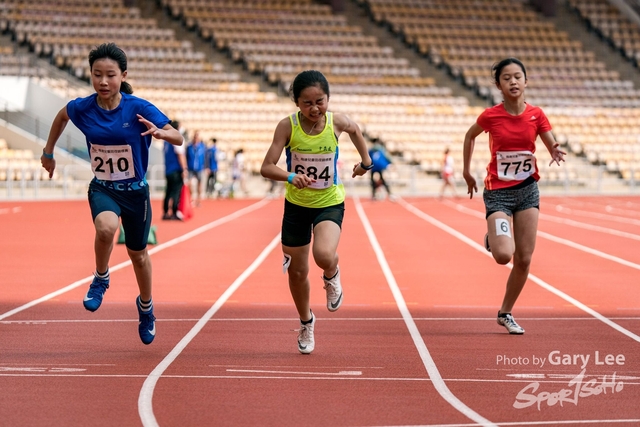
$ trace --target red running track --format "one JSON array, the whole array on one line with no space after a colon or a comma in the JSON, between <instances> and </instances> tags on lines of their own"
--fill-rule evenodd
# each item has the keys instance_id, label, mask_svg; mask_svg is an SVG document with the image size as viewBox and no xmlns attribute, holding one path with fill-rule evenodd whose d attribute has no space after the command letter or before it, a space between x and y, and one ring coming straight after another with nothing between
<instances>
[{"instance_id":1,"label":"red running track","mask_svg":"<svg viewBox=\"0 0 640 427\"><path fill-rule=\"evenodd\" d=\"M112 257L111 286L99 311L90 314L80 305L93 269L93 233L87 202L0 202L0 397L0 425L129 426L248 426L567 425L640 425L640 352L640 256L637 250L640 233L639 200L629 197L575 198L543 198L539 234L530 278L513 312L527 333L513 337L494 322L510 267L498 266L480 244L485 231L482 201L475 199L407 199L396 203L349 199L339 250L345 302L336 314L326 310L319 268L311 267L312 307L317 316L316 349L312 355L299 355L296 344L298 322L282 268L279 240L282 200L206 200L187 223L157 221L159 245L151 247L158 335L149 347L139 342L134 301L138 291L124 248L117 244Z\"/></svg>"}]
</instances>

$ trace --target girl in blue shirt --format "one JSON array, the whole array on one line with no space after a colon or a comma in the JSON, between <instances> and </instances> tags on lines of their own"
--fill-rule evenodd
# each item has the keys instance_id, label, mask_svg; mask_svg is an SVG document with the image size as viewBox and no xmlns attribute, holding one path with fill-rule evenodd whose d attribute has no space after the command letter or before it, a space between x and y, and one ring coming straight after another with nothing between
<instances>
[{"instance_id":1,"label":"girl in blue shirt","mask_svg":"<svg viewBox=\"0 0 640 427\"><path fill-rule=\"evenodd\" d=\"M155 318L153 314L151 261L146 248L151 222L151 210L148 185L145 179L152 137L182 146L183 138L170 124L170 120L150 102L132 95L133 90L125 80L127 75L127 59L125 53L113 43L105 43L92 50L88 56L91 72L91 81L96 93L84 98L79 98L71 101L59 111L52 125L41 158L42 165L52 178L56 165L53 154L55 146L70 119L85 135L94 177L89 186L88 197L95 228L94 248L96 268L93 281L83 301L85 308L93 312L100 307L104 294L109 286L109 261L120 219L124 230L126 247L134 269L140 294L136 299L140 322L139 327L140 338L144 344L150 344L156 335Z\"/></svg>"}]
</instances>

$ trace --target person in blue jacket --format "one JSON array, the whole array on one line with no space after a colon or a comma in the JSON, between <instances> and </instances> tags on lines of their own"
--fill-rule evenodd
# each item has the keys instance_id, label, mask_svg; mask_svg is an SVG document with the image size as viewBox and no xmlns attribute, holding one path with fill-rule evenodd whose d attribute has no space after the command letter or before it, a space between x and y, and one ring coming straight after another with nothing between
<instances>
[{"instance_id":1,"label":"person in blue jacket","mask_svg":"<svg viewBox=\"0 0 640 427\"><path fill-rule=\"evenodd\" d=\"M187 165L184 145L176 146L167 141L164 141L164 147L165 177L166 181L165 194L163 201L163 220L181 220L181 213L179 210L180 197L182 188L187 178ZM171 124L174 129L179 129L179 122L173 120Z\"/></svg>"},{"instance_id":2,"label":"person in blue jacket","mask_svg":"<svg viewBox=\"0 0 640 427\"><path fill-rule=\"evenodd\" d=\"M392 199L391 191L389 186L385 180L383 173L392 162L390 157L386 150L384 144L377 139L373 139L373 144L369 151L369 154L373 163L373 167L371 170L370 178L372 193L372 200L376 200L376 191L378 187L382 186L386 189L389 199Z\"/></svg>"},{"instance_id":3,"label":"person in blue jacket","mask_svg":"<svg viewBox=\"0 0 640 427\"><path fill-rule=\"evenodd\" d=\"M94 247L96 268L93 280L83 301L84 307L93 312L99 308L110 283L109 260L114 244L114 237L121 220L125 235L125 243L135 274L140 293L136 300L139 317L139 334L143 344L149 344L155 339L156 329L152 298L152 272L151 261L146 248L152 217L148 185L145 177L147 170L152 137L176 145L183 145L183 136L170 125L170 119L150 102L132 95L132 87L125 80L127 76L127 58L125 53L114 43L104 43L89 52L88 58L91 72L91 81L96 93L70 101L57 113L50 130L41 158L42 165L52 178L55 169L54 148L69 121L73 122L85 136L94 177L89 185L88 199L95 229Z\"/></svg>"},{"instance_id":4,"label":"person in blue jacket","mask_svg":"<svg viewBox=\"0 0 640 427\"><path fill-rule=\"evenodd\" d=\"M206 168L208 171L206 186L206 191L205 193L207 197L212 197L215 192L215 186L217 182L218 160L217 138L212 138L210 144L207 148L206 152L205 161Z\"/></svg>"},{"instance_id":5,"label":"person in blue jacket","mask_svg":"<svg viewBox=\"0 0 640 427\"><path fill-rule=\"evenodd\" d=\"M206 147L200 136L199 131L196 130L193 135L191 142L187 147L186 152L187 163L189 174L189 183L192 184L195 180L195 191L191 191L192 195L195 195L195 205L198 206L200 205L202 189L202 177L205 167Z\"/></svg>"}]
</instances>

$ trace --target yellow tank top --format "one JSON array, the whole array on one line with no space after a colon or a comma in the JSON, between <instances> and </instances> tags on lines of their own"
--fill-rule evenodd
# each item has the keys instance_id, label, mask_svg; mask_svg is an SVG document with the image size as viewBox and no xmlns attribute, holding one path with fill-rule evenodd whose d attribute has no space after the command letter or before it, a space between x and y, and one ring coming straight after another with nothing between
<instances>
[{"instance_id":1,"label":"yellow tank top","mask_svg":"<svg viewBox=\"0 0 640 427\"><path fill-rule=\"evenodd\" d=\"M288 172L303 173L317 180L313 185L302 189L297 188L291 184L286 183L285 198L290 202L300 206L315 208L332 206L342 203L345 199L345 188L339 176L337 164L339 153L338 141L335 135L333 123L333 113L327 111L324 130L316 135L309 135L305 133L300 124L298 112L289 116L292 128L290 141L285 147L287 167Z\"/></svg>"}]
</instances>

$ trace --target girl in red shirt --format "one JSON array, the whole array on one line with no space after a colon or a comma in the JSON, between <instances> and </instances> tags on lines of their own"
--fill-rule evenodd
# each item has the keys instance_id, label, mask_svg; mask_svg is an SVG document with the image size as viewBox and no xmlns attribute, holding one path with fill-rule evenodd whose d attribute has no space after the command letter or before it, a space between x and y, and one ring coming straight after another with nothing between
<instances>
[{"instance_id":1,"label":"girl in red shirt","mask_svg":"<svg viewBox=\"0 0 640 427\"><path fill-rule=\"evenodd\" d=\"M526 68L517 58L507 58L494 65L492 69L496 87L503 93L503 102L484 111L466 133L463 150L464 165L463 176L467 184L470 197L478 190L475 178L469 171L476 137L482 132L488 132L491 158L484 181L483 199L485 204L488 233L485 237L485 246L492 254L497 263L504 265L513 260L513 267L508 279L505 295L496 321L512 334L524 334L524 329L517 324L511 313L513 307L527 279L535 245L539 212L538 169L535 156L536 146L535 142L538 135L551 155L550 166L554 161L559 165L566 153L560 150L551 131L551 126L542 110L525 102L524 92L527 85Z\"/></svg>"}]
</instances>

